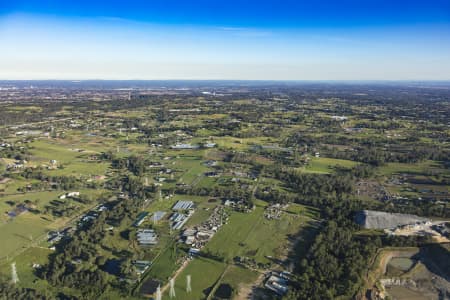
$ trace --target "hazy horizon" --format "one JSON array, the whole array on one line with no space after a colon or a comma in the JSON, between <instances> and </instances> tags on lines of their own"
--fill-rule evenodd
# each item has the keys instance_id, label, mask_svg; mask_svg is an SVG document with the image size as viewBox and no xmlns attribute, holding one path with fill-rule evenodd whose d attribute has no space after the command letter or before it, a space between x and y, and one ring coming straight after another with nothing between
<instances>
[{"instance_id":1,"label":"hazy horizon","mask_svg":"<svg viewBox=\"0 0 450 300\"><path fill-rule=\"evenodd\" d=\"M317 3L305 3L297 1L226 1L198 1L187 3L180 1L132 1L125 4L113 1L79 1L75 4L56 1L18 1L3 3L0 9L0 36L2 43L0 50L0 79L47 80L245 80L400 80L404 81L450 80L450 4L446 1L397 1L393 3L386 1L321 1Z\"/></svg>"}]
</instances>

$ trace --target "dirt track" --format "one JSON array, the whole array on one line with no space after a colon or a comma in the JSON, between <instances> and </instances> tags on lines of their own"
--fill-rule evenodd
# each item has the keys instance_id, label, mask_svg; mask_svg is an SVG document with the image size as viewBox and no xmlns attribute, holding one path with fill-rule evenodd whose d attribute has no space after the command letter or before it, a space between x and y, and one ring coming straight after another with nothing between
<instances>
[{"instance_id":1,"label":"dirt track","mask_svg":"<svg viewBox=\"0 0 450 300\"><path fill-rule=\"evenodd\" d=\"M395 257L410 257L418 253L419 253L419 248L414 248L388 248L380 249L377 254L372 260L369 267L364 280L366 284L366 290L370 290L374 288L375 284L380 277L386 273L387 266L390 260ZM358 299L367 299L365 291L364 294L356 297Z\"/></svg>"}]
</instances>

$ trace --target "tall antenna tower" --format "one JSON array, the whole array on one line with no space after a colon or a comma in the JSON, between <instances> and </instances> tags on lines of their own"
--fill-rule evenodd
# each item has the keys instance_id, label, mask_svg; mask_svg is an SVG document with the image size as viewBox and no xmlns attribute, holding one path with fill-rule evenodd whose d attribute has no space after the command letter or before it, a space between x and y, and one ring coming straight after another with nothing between
<instances>
[{"instance_id":1,"label":"tall antenna tower","mask_svg":"<svg viewBox=\"0 0 450 300\"><path fill-rule=\"evenodd\" d=\"M14 261L11 265L12 279L12 283L15 284L19 282L19 279L17 273L16 267L16 263Z\"/></svg>"},{"instance_id":2,"label":"tall antenna tower","mask_svg":"<svg viewBox=\"0 0 450 300\"><path fill-rule=\"evenodd\" d=\"M191 275L187 275L186 278L186 292L189 293L192 291L191 284Z\"/></svg>"},{"instance_id":3,"label":"tall antenna tower","mask_svg":"<svg viewBox=\"0 0 450 300\"><path fill-rule=\"evenodd\" d=\"M162 300L162 294L161 290L160 285L157 287L156 296L156 300Z\"/></svg>"},{"instance_id":4,"label":"tall antenna tower","mask_svg":"<svg viewBox=\"0 0 450 300\"><path fill-rule=\"evenodd\" d=\"M170 298L174 298L175 296L174 282L174 278L171 278L170 281L170 290L169 294Z\"/></svg>"}]
</instances>

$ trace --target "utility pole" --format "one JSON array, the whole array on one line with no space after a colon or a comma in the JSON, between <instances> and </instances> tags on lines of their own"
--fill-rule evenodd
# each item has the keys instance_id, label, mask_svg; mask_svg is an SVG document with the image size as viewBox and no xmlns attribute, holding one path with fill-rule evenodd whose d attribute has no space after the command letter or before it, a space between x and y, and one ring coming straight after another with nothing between
<instances>
[{"instance_id":1,"label":"utility pole","mask_svg":"<svg viewBox=\"0 0 450 300\"><path fill-rule=\"evenodd\" d=\"M17 276L16 264L14 261L11 265L12 278L12 282L13 284L17 284L19 281L18 274Z\"/></svg>"},{"instance_id":2,"label":"utility pole","mask_svg":"<svg viewBox=\"0 0 450 300\"><path fill-rule=\"evenodd\" d=\"M189 293L192 291L191 284L191 275L187 275L186 278L187 283L186 286L186 292Z\"/></svg>"},{"instance_id":3,"label":"utility pole","mask_svg":"<svg viewBox=\"0 0 450 300\"><path fill-rule=\"evenodd\" d=\"M162 300L162 294L160 285L159 285L156 292L156 300Z\"/></svg>"},{"instance_id":4,"label":"utility pole","mask_svg":"<svg viewBox=\"0 0 450 300\"><path fill-rule=\"evenodd\" d=\"M174 282L174 278L171 278L170 281L170 290L169 294L170 298L174 298L176 295L175 296Z\"/></svg>"}]
</instances>

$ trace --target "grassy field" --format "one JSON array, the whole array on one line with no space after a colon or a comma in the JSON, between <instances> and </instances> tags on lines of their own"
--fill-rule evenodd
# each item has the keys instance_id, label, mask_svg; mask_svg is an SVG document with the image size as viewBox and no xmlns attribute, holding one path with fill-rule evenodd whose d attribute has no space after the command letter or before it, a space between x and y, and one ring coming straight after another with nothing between
<instances>
[{"instance_id":1,"label":"grassy field","mask_svg":"<svg viewBox=\"0 0 450 300\"><path fill-rule=\"evenodd\" d=\"M212 177L208 177L202 176L199 181L197 181L196 187L201 188L208 188L212 186L217 182L217 178Z\"/></svg>"},{"instance_id":2,"label":"grassy field","mask_svg":"<svg viewBox=\"0 0 450 300\"><path fill-rule=\"evenodd\" d=\"M198 177L203 176L203 173L209 169L203 165L202 166L202 161L201 159L197 157L189 158L185 158L183 157L178 163L177 161L177 166L178 166L182 167L185 171L180 180L179 181L181 182L189 185L194 183L194 182Z\"/></svg>"},{"instance_id":3,"label":"grassy field","mask_svg":"<svg viewBox=\"0 0 450 300\"><path fill-rule=\"evenodd\" d=\"M388 177L401 175L403 178L404 183L402 185L394 184L389 184L386 188L391 194L414 198L423 197L427 197L439 199L443 199L447 198L450 191L449 186L445 184L444 180L450 178L450 169L446 168L441 162L431 160L413 164L395 163L389 163L378 168L377 172L379 175Z\"/></svg>"},{"instance_id":4,"label":"grassy field","mask_svg":"<svg viewBox=\"0 0 450 300\"><path fill-rule=\"evenodd\" d=\"M49 285L43 280L39 280L37 276L35 276L34 271L33 264L37 264L42 265L46 264L48 260L48 255L53 252L49 249L37 247L32 247L25 251L15 259L17 271L18 276L21 284L25 286L39 286L46 287ZM0 273L6 277L11 277L11 272L9 264L7 265L2 265Z\"/></svg>"},{"instance_id":5,"label":"grassy field","mask_svg":"<svg viewBox=\"0 0 450 300\"><path fill-rule=\"evenodd\" d=\"M226 267L225 264L214 260L203 258L197 258L192 261L189 264L179 275L175 283L175 287L176 299L193 300L204 299L208 295L209 291L218 280ZM186 276L191 275L191 282L192 292L188 293L186 291ZM167 290L162 299L170 299L169 294L169 290Z\"/></svg>"},{"instance_id":6,"label":"grassy field","mask_svg":"<svg viewBox=\"0 0 450 300\"><path fill-rule=\"evenodd\" d=\"M0 184L0 190L3 190L0 194L0 196L4 196L18 193L18 188L23 188L27 186L28 184L39 183L40 181L36 179L26 179L18 176L17 178L10 178L10 181L9 181L4 184Z\"/></svg>"},{"instance_id":7,"label":"grassy field","mask_svg":"<svg viewBox=\"0 0 450 300\"><path fill-rule=\"evenodd\" d=\"M236 256L242 256L254 258L256 262L265 263L270 262L269 256L281 258L288 248L287 244L287 240L290 236L294 236L299 230L311 220L311 215L307 215L307 209L299 209L300 213L284 213L280 220L267 220L264 216L264 204L260 202L252 213L245 213L233 212L230 217L228 223L224 226L220 230L207 245L203 251L223 257L229 262Z\"/></svg>"},{"instance_id":8,"label":"grassy field","mask_svg":"<svg viewBox=\"0 0 450 300\"><path fill-rule=\"evenodd\" d=\"M16 268L19 281L18 285L22 287L33 288L42 291L46 291L56 295L57 293L62 292L74 295L78 295L77 290L61 287L52 287L47 281L43 280L36 276L35 271L34 264L39 265L43 265L47 263L48 259L48 255L52 253L52 251L46 248L37 246L28 249L15 258ZM4 264L0 266L0 276L8 281L11 279L11 269L9 264Z\"/></svg>"},{"instance_id":9,"label":"grassy field","mask_svg":"<svg viewBox=\"0 0 450 300\"><path fill-rule=\"evenodd\" d=\"M148 278L152 278L157 279L162 281L166 281L173 273L178 267L177 260L178 257L176 251L174 248L173 244L169 244L167 248L163 250L159 256L154 261L148 274Z\"/></svg>"},{"instance_id":10,"label":"grassy field","mask_svg":"<svg viewBox=\"0 0 450 300\"><path fill-rule=\"evenodd\" d=\"M45 220L39 216L28 212L21 215L10 222L0 225L0 237L3 242L0 248L0 257L14 254L19 249L28 245L36 239L44 235L48 229L47 228L51 222Z\"/></svg>"},{"instance_id":11,"label":"grassy field","mask_svg":"<svg viewBox=\"0 0 450 300\"><path fill-rule=\"evenodd\" d=\"M260 274L256 272L239 266L230 265L227 269L224 275L219 284L230 284L233 289L235 294L238 294L239 290L245 285L249 285L256 281L259 275Z\"/></svg>"},{"instance_id":12,"label":"grassy field","mask_svg":"<svg viewBox=\"0 0 450 300\"><path fill-rule=\"evenodd\" d=\"M41 112L42 110L42 108L38 106L34 106L29 105L25 106L10 106L6 108L9 111L14 111L26 113L30 113Z\"/></svg>"},{"instance_id":13,"label":"grassy field","mask_svg":"<svg viewBox=\"0 0 450 300\"><path fill-rule=\"evenodd\" d=\"M216 141L219 147L228 148L239 150L243 150L248 149L253 145L262 144L269 144L273 141L271 139L266 137L244 138L240 138L224 136L225 137L219 137L221 138L216 140Z\"/></svg>"},{"instance_id":14,"label":"grassy field","mask_svg":"<svg viewBox=\"0 0 450 300\"><path fill-rule=\"evenodd\" d=\"M195 212L186 223L186 227L198 225L207 220L209 217L211 213L211 208L208 208L206 203L201 205L196 209L196 211Z\"/></svg>"},{"instance_id":15,"label":"grassy field","mask_svg":"<svg viewBox=\"0 0 450 300\"><path fill-rule=\"evenodd\" d=\"M434 161L426 161L412 164L400 163L388 163L378 169L379 175L389 175L397 173L422 174L426 174L432 171L439 173L446 174L450 174L450 170L446 169L441 163Z\"/></svg>"},{"instance_id":16,"label":"grassy field","mask_svg":"<svg viewBox=\"0 0 450 300\"><path fill-rule=\"evenodd\" d=\"M109 164L103 162L89 161L89 155L98 154L100 149L93 145L91 146L76 141L81 144L72 144L60 141L57 142L53 141L40 140L32 143L31 146L32 159L30 163L37 165L46 164L48 165L51 159L57 160L59 166L64 167L53 170L48 170L47 173L53 175L72 175L76 176L101 175L105 173L108 168ZM79 149L83 149L82 153Z\"/></svg>"},{"instance_id":17,"label":"grassy field","mask_svg":"<svg viewBox=\"0 0 450 300\"><path fill-rule=\"evenodd\" d=\"M329 158L319 157L321 158L313 157L305 168L301 168L302 171L310 173L322 173L326 174L333 173L335 168L339 166L341 167L350 168L358 164L355 162L349 160L345 160Z\"/></svg>"},{"instance_id":18,"label":"grassy field","mask_svg":"<svg viewBox=\"0 0 450 300\"><path fill-rule=\"evenodd\" d=\"M0 213L5 213L13 207L6 202L13 202L17 204L21 203L26 200L31 200L37 205L37 209L42 209L46 205L52 200L57 199L59 195L63 194L63 191L45 191L41 192L30 192L25 194L19 193L14 194L0 197Z\"/></svg>"},{"instance_id":19,"label":"grassy field","mask_svg":"<svg viewBox=\"0 0 450 300\"><path fill-rule=\"evenodd\" d=\"M8 201L12 201L17 204L21 203L26 200L29 200L36 204L37 210L42 210L49 202L58 198L64 191L53 191L51 192L40 192L21 194L0 198L0 212L2 213L3 223L0 224L0 239L5 242L0 246L0 257L13 254L17 250L28 245L33 241L42 236L50 230L54 230L63 226L71 218L67 217L57 218L39 213L25 212L12 219L7 219L3 217L5 212L12 208L4 202ZM105 191L101 190L80 189L80 193L95 197ZM79 214L90 206L76 202L75 205L79 206Z\"/></svg>"}]
</instances>

